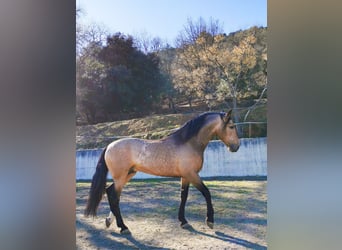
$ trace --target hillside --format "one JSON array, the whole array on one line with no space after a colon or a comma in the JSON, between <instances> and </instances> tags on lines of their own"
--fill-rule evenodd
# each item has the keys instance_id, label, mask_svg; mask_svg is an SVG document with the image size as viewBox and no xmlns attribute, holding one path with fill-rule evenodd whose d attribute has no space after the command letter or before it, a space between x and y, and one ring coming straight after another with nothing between
<instances>
[{"instance_id":1,"label":"hillside","mask_svg":"<svg viewBox=\"0 0 342 250\"><path fill-rule=\"evenodd\" d=\"M173 130L178 128L186 122L203 112L200 111L179 114L153 115L142 118L136 119L108 122L92 125L76 126L76 149L83 149L100 148L104 147L112 141L125 136L148 139L157 139L162 138L171 133ZM266 121L266 105L263 105L253 111L249 117L248 121ZM253 126L254 136L267 136L266 126ZM245 114L241 113L241 117Z\"/></svg>"}]
</instances>

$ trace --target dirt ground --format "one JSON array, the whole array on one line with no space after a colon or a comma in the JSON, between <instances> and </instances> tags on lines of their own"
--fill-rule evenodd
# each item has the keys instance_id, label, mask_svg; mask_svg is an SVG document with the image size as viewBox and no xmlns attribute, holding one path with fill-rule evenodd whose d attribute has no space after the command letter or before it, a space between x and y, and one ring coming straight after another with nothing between
<instances>
[{"instance_id":1,"label":"dirt ground","mask_svg":"<svg viewBox=\"0 0 342 250\"><path fill-rule=\"evenodd\" d=\"M204 198L194 187L190 186L188 199L185 209L185 215L192 228L188 229L182 229L177 218L180 199L180 181L176 179L159 179L155 180L142 180L132 181L124 188L121 198L120 206L124 221L132 233L131 235L122 235L114 222L107 230L105 223L105 218L109 212L109 206L105 195L98 208L98 216L94 218L84 218L83 213L89 189L90 183L77 183L76 212L76 239L77 249L205 249L267 249L266 238L267 210L266 180L230 180L226 179L214 180L203 180L211 192L215 215L215 222L214 229L210 229L205 223L206 211L206 206Z\"/></svg>"}]
</instances>

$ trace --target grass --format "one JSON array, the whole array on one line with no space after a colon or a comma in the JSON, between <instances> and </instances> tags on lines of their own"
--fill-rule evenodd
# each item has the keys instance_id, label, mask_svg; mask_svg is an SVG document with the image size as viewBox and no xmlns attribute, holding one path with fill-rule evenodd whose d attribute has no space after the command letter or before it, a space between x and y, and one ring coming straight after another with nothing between
<instances>
[{"instance_id":1,"label":"grass","mask_svg":"<svg viewBox=\"0 0 342 250\"><path fill-rule=\"evenodd\" d=\"M93 125L77 126L76 129L76 149L100 148L105 146L115 139L114 137L130 136L133 137L147 139L158 139L166 136L186 122L200 113L189 113L187 114L179 114L157 115L148 116L144 118L102 123Z\"/></svg>"}]
</instances>

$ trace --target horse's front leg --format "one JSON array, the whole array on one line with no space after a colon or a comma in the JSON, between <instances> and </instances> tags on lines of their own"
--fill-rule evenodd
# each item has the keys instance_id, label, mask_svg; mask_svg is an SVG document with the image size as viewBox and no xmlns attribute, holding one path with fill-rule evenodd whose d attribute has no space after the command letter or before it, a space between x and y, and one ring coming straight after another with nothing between
<instances>
[{"instance_id":1,"label":"horse's front leg","mask_svg":"<svg viewBox=\"0 0 342 250\"><path fill-rule=\"evenodd\" d=\"M206 224L212 229L213 229L214 221L214 210L212 205L211 196L211 195L208 188L207 188L198 175L195 175L190 182L200 191L205 198L207 206L207 213Z\"/></svg>"},{"instance_id":2,"label":"horse's front leg","mask_svg":"<svg viewBox=\"0 0 342 250\"><path fill-rule=\"evenodd\" d=\"M178 218L181 223L181 227L184 228L189 228L190 226L185 218L185 205L187 200L189 188L189 181L182 177L181 180L181 201L179 209Z\"/></svg>"}]
</instances>

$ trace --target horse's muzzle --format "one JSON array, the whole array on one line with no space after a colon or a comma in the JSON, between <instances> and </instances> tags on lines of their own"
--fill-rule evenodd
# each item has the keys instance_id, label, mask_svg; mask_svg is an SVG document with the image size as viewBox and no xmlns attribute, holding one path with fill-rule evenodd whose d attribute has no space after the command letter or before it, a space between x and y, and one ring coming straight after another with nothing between
<instances>
[{"instance_id":1,"label":"horse's muzzle","mask_svg":"<svg viewBox=\"0 0 342 250\"><path fill-rule=\"evenodd\" d=\"M240 145L236 144L233 144L229 145L229 151L232 152L236 152L239 148Z\"/></svg>"}]
</instances>

